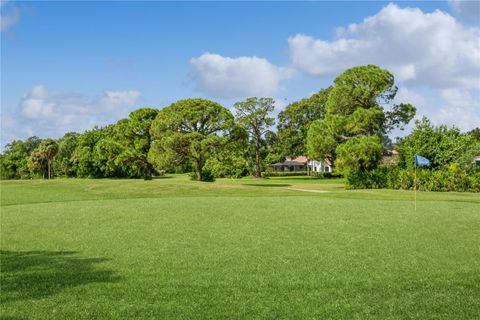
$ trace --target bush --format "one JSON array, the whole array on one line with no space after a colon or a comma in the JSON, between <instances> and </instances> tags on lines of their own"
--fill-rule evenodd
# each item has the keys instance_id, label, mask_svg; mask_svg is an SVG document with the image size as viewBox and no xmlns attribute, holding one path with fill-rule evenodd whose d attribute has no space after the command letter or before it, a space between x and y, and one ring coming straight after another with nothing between
<instances>
[{"instance_id":1,"label":"bush","mask_svg":"<svg viewBox=\"0 0 480 320\"><path fill-rule=\"evenodd\" d=\"M387 171L383 168L379 168L369 171L359 171L361 170L350 171L347 176L347 189L374 189L385 188L387 185Z\"/></svg>"},{"instance_id":2,"label":"bush","mask_svg":"<svg viewBox=\"0 0 480 320\"><path fill-rule=\"evenodd\" d=\"M205 167L202 171L200 181L205 182L213 182L215 181L215 177L213 173L208 169L205 169ZM193 172L189 174L191 180L198 181L197 176L195 172Z\"/></svg>"},{"instance_id":3,"label":"bush","mask_svg":"<svg viewBox=\"0 0 480 320\"><path fill-rule=\"evenodd\" d=\"M211 159L207 160L205 165L204 170L209 170L213 174L215 178L240 178L246 176L248 173L248 163L244 158L231 156L232 157L225 157L220 160L216 158Z\"/></svg>"},{"instance_id":4,"label":"bush","mask_svg":"<svg viewBox=\"0 0 480 320\"><path fill-rule=\"evenodd\" d=\"M342 178L343 176L343 175L335 173L329 172L312 172L312 177L318 179L325 179Z\"/></svg>"},{"instance_id":5,"label":"bush","mask_svg":"<svg viewBox=\"0 0 480 320\"><path fill-rule=\"evenodd\" d=\"M439 170L424 168L417 168L417 190L424 191L456 191L461 192L465 191L476 192L480 192L480 170L469 170L471 171L462 170L458 164L452 162L447 169ZM380 166L374 170L363 172L350 172L347 178L347 188L352 189L374 189L381 188L410 190L414 189L415 171L395 166Z\"/></svg>"}]
</instances>

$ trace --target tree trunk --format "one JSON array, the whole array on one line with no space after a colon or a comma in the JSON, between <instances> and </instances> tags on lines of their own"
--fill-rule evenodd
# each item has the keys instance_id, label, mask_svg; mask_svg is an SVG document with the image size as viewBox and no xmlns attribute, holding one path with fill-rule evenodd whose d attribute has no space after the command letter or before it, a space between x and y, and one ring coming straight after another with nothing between
<instances>
[{"instance_id":1,"label":"tree trunk","mask_svg":"<svg viewBox=\"0 0 480 320\"><path fill-rule=\"evenodd\" d=\"M152 171L149 163L145 161L146 162L141 162L141 170L142 176L144 180L152 180Z\"/></svg>"},{"instance_id":2,"label":"tree trunk","mask_svg":"<svg viewBox=\"0 0 480 320\"><path fill-rule=\"evenodd\" d=\"M201 161L199 160L195 160L195 168L197 180L200 181L202 180L202 170Z\"/></svg>"},{"instance_id":3,"label":"tree trunk","mask_svg":"<svg viewBox=\"0 0 480 320\"><path fill-rule=\"evenodd\" d=\"M51 162L52 161L48 160L48 180L52 179L51 178Z\"/></svg>"},{"instance_id":4,"label":"tree trunk","mask_svg":"<svg viewBox=\"0 0 480 320\"><path fill-rule=\"evenodd\" d=\"M145 167L143 172L144 178L144 180L152 180L152 171L149 165L147 165L146 169Z\"/></svg>"},{"instance_id":5,"label":"tree trunk","mask_svg":"<svg viewBox=\"0 0 480 320\"><path fill-rule=\"evenodd\" d=\"M260 156L260 138L257 134L256 139L256 146L255 144L256 151L255 176L255 177L260 178L261 176Z\"/></svg>"}]
</instances>

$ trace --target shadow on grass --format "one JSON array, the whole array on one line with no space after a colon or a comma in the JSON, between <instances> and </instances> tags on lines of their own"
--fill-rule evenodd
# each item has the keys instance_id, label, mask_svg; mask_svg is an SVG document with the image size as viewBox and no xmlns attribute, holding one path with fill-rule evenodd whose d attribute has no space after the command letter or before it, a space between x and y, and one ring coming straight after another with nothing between
<instances>
[{"instance_id":1,"label":"shadow on grass","mask_svg":"<svg viewBox=\"0 0 480 320\"><path fill-rule=\"evenodd\" d=\"M13 301L44 298L57 293L66 288L84 285L91 283L114 282L121 280L113 271L99 269L95 265L108 260L104 258L83 258L76 256L77 252L69 251L62 251L58 252L48 251L26 251L22 252L4 251L0 251L1 273L0 271L1 289L1 302Z\"/></svg>"},{"instance_id":2,"label":"shadow on grass","mask_svg":"<svg viewBox=\"0 0 480 320\"><path fill-rule=\"evenodd\" d=\"M242 184L242 185L246 186L250 186L267 187L288 187L292 185L288 184L269 184L257 183L253 183L251 184Z\"/></svg>"}]
</instances>

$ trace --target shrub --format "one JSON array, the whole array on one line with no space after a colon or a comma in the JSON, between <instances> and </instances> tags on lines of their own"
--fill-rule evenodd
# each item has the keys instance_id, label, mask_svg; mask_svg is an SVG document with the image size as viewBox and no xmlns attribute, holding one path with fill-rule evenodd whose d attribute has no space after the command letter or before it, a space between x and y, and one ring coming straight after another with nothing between
<instances>
[{"instance_id":1,"label":"shrub","mask_svg":"<svg viewBox=\"0 0 480 320\"><path fill-rule=\"evenodd\" d=\"M204 170L209 170L213 174L215 178L240 178L248 174L248 163L244 158L236 156L232 156L228 157L224 157L222 160L215 158L207 160L205 165Z\"/></svg>"},{"instance_id":2,"label":"shrub","mask_svg":"<svg viewBox=\"0 0 480 320\"><path fill-rule=\"evenodd\" d=\"M417 168L417 190L424 191L456 191L460 192L465 191L476 192L480 192L480 170L462 170L459 164L452 163L446 169L440 170L425 168ZM414 189L415 171L395 166L380 166L374 170L361 172L356 171L350 172L347 178L347 188L352 189L372 189L381 188L410 190Z\"/></svg>"},{"instance_id":3,"label":"shrub","mask_svg":"<svg viewBox=\"0 0 480 320\"><path fill-rule=\"evenodd\" d=\"M213 173L208 169L205 169L205 167L202 171L200 181L205 182L211 182L215 181L215 177ZM193 172L189 174L191 180L198 181L197 176L195 172Z\"/></svg>"},{"instance_id":4,"label":"shrub","mask_svg":"<svg viewBox=\"0 0 480 320\"><path fill-rule=\"evenodd\" d=\"M347 177L347 188L352 189L374 189L385 188L387 184L387 172L384 167L380 167L370 171L359 171L361 170L350 171Z\"/></svg>"},{"instance_id":5,"label":"shrub","mask_svg":"<svg viewBox=\"0 0 480 320\"><path fill-rule=\"evenodd\" d=\"M343 175L335 173L329 172L312 172L312 177L318 179L327 179L338 178L342 178L343 176Z\"/></svg>"}]
</instances>

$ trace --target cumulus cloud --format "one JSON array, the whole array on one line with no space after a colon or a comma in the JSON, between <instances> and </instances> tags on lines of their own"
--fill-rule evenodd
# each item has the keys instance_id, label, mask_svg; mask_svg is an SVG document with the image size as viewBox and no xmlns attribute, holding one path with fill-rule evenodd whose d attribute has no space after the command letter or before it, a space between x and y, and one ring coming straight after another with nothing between
<instances>
[{"instance_id":1,"label":"cumulus cloud","mask_svg":"<svg viewBox=\"0 0 480 320\"><path fill-rule=\"evenodd\" d=\"M0 22L0 31L2 32L7 30L17 24L20 20L20 12L19 8L10 2L8 1L1 0L0 5L0 12L1 10L0 17L1 15Z\"/></svg>"},{"instance_id":2,"label":"cumulus cloud","mask_svg":"<svg viewBox=\"0 0 480 320\"><path fill-rule=\"evenodd\" d=\"M368 64L376 64L391 70L399 81L422 83L437 88L457 87L468 88L480 88L480 28L467 28L450 15L438 10L427 14L416 8L401 8L394 4L389 4L375 15L365 19L360 23L337 29L337 39L331 41L316 39L308 35L298 34L288 39L292 63L309 74L320 76L332 76L337 75L349 67Z\"/></svg>"},{"instance_id":3,"label":"cumulus cloud","mask_svg":"<svg viewBox=\"0 0 480 320\"><path fill-rule=\"evenodd\" d=\"M241 98L253 96L272 96L279 90L281 81L289 77L291 73L288 69L275 66L265 59L257 57L246 57L246 56L234 58L226 57L216 54L206 53L196 58L189 60L192 67L192 77L198 89L211 97L220 98Z\"/></svg>"},{"instance_id":4,"label":"cumulus cloud","mask_svg":"<svg viewBox=\"0 0 480 320\"><path fill-rule=\"evenodd\" d=\"M2 143L8 142L13 139L24 138L33 134L44 137L59 137L69 131L81 132L96 125L102 126L111 123L113 119L119 119L127 116L139 101L142 95L139 91L132 90L126 91L107 91L94 96L88 96L76 93L68 93L57 91L49 91L42 85L38 85L24 96L14 114L2 114Z\"/></svg>"},{"instance_id":5,"label":"cumulus cloud","mask_svg":"<svg viewBox=\"0 0 480 320\"><path fill-rule=\"evenodd\" d=\"M433 119L440 123L444 123L457 126L464 130L470 130L480 126L480 90L472 90L451 88L441 90L440 95L443 100L443 104L439 110L433 114Z\"/></svg>"},{"instance_id":6,"label":"cumulus cloud","mask_svg":"<svg viewBox=\"0 0 480 320\"><path fill-rule=\"evenodd\" d=\"M476 89L471 89L453 88L437 90L427 90L423 92L418 92L413 89L400 88L395 99L396 103L404 102L411 103L417 107L417 114L415 118L419 119L426 115L436 125L445 124L449 126L457 126L463 131L467 131L480 126L480 91ZM414 125L413 120L406 128L404 132L397 130L393 131L393 136L402 136L410 132Z\"/></svg>"},{"instance_id":7,"label":"cumulus cloud","mask_svg":"<svg viewBox=\"0 0 480 320\"><path fill-rule=\"evenodd\" d=\"M453 10L458 16L480 22L480 1L476 0L449 0L448 2L449 4Z\"/></svg>"}]
</instances>

